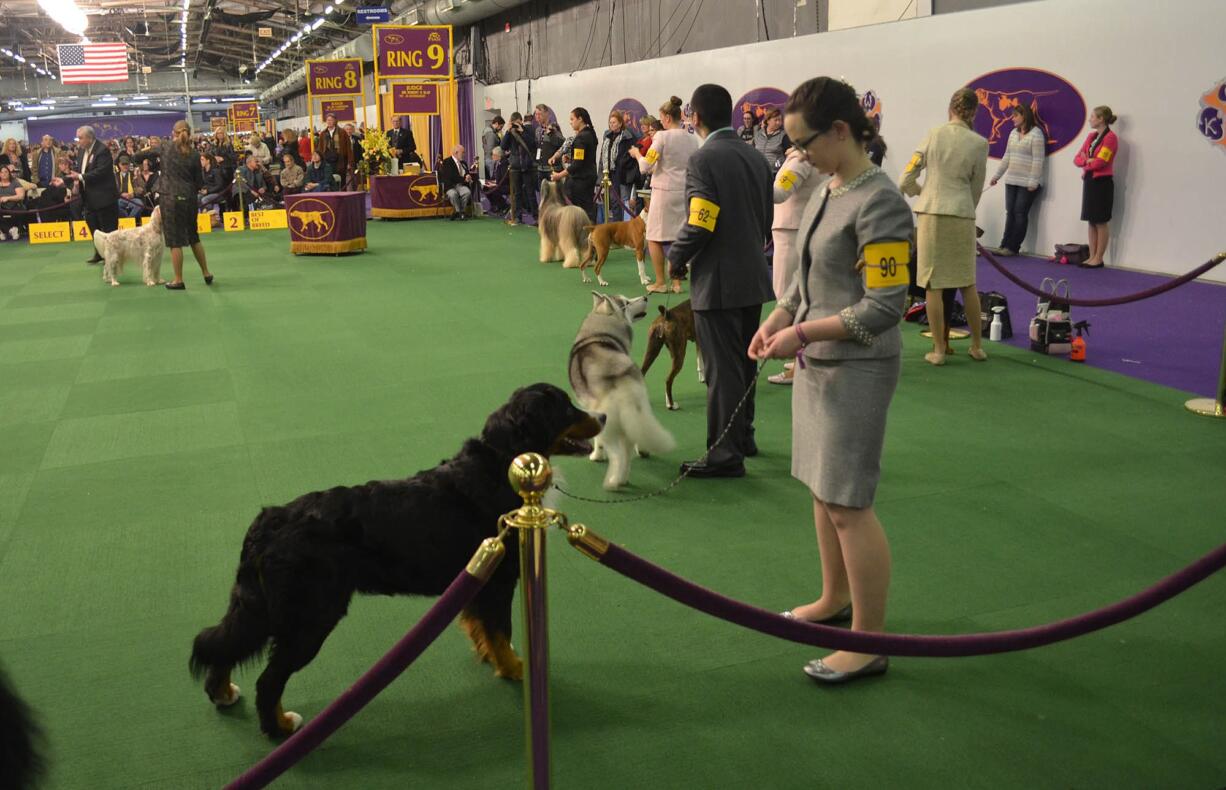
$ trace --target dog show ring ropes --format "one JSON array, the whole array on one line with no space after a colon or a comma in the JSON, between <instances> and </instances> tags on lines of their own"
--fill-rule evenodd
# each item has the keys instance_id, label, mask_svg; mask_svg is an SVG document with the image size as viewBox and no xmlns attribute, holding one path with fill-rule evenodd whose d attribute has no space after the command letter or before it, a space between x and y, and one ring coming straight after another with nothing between
<instances>
[{"instance_id":1,"label":"dog show ring ropes","mask_svg":"<svg viewBox=\"0 0 1226 790\"><path fill-rule=\"evenodd\" d=\"M290 251L294 254L334 254L360 252L367 248L366 231L365 192L333 192L329 193L307 193L286 196L286 211L290 234Z\"/></svg>"}]
</instances>

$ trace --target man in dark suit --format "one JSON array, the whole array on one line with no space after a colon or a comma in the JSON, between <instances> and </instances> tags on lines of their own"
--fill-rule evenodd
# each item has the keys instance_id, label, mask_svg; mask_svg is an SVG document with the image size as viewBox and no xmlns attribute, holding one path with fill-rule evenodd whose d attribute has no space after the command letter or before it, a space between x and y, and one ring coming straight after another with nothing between
<instances>
[{"instance_id":1,"label":"man in dark suit","mask_svg":"<svg viewBox=\"0 0 1226 790\"><path fill-rule=\"evenodd\" d=\"M396 127L388 132L388 143L392 153L399 161L402 168L409 163L425 164L418 153L414 135L411 128L411 118L406 115L398 118Z\"/></svg>"},{"instance_id":2,"label":"man in dark suit","mask_svg":"<svg viewBox=\"0 0 1226 790\"><path fill-rule=\"evenodd\" d=\"M438 172L443 194L452 204L454 211L451 220L466 220L468 208L471 200L473 179L463 158L464 146L458 145L453 149L451 157L442 161Z\"/></svg>"},{"instance_id":3,"label":"man in dark suit","mask_svg":"<svg viewBox=\"0 0 1226 790\"><path fill-rule=\"evenodd\" d=\"M695 130L705 142L687 164L686 193L689 216L668 254L673 276L683 276L688 263L691 276L691 303L708 386L707 446L712 448L706 462L684 462L680 468L694 477L743 477L743 458L757 453L753 427L754 393L750 389L757 368L746 352L760 323L761 305L773 297L764 249L773 218L772 174L762 155L744 144L731 127L732 101L729 92L720 85L707 84L697 87L691 101ZM733 417L743 395L746 403Z\"/></svg>"},{"instance_id":4,"label":"man in dark suit","mask_svg":"<svg viewBox=\"0 0 1226 790\"><path fill-rule=\"evenodd\" d=\"M112 232L118 229L118 207L119 195L114 175L114 166L112 156L108 148L97 140L93 127L84 126L76 131L81 151L76 167L69 176L76 184L82 198L84 219L92 234L97 231ZM103 260L95 248L94 255L87 263L99 263Z\"/></svg>"}]
</instances>

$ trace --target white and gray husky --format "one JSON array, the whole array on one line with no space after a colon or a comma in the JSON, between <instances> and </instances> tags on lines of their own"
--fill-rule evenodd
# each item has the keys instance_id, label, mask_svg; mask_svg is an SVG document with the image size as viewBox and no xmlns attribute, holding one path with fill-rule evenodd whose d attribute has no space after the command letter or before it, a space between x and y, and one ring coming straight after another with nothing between
<instances>
[{"instance_id":1,"label":"white and gray husky","mask_svg":"<svg viewBox=\"0 0 1226 790\"><path fill-rule=\"evenodd\" d=\"M569 380L577 400L588 410L605 414L606 420L603 431L593 440L594 449L589 457L594 461L608 460L608 470L604 479L604 488L612 490L628 483L631 453L650 454L668 452L676 446L672 435L658 422L651 408L643 377L637 364L630 358L633 322L647 315L647 297L630 298L593 292L593 308L582 324L571 350L568 365Z\"/></svg>"}]
</instances>

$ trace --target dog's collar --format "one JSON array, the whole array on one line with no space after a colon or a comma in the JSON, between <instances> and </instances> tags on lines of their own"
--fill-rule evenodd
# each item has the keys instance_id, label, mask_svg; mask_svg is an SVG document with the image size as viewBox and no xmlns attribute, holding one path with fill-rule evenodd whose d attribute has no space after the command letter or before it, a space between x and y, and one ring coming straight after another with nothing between
<instances>
[{"instance_id":1,"label":"dog's collar","mask_svg":"<svg viewBox=\"0 0 1226 790\"><path fill-rule=\"evenodd\" d=\"M606 333L600 333L584 339L573 346L571 352L572 357L578 351L592 345L604 345L611 346L624 353L629 353L629 348L623 343L621 339L614 335Z\"/></svg>"}]
</instances>

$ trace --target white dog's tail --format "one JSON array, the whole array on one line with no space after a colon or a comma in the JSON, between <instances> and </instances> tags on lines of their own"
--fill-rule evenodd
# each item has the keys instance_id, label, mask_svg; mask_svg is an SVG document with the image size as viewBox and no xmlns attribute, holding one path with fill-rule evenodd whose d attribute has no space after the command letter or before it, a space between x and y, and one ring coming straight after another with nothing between
<instances>
[{"instance_id":1,"label":"white dog's tail","mask_svg":"<svg viewBox=\"0 0 1226 790\"><path fill-rule=\"evenodd\" d=\"M606 430L615 433L619 432L628 437L640 450L652 454L666 453L677 447L674 438L659 422L652 411L645 387L620 387L608 395L603 404L607 419Z\"/></svg>"}]
</instances>

